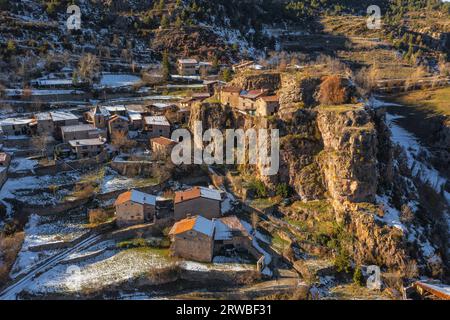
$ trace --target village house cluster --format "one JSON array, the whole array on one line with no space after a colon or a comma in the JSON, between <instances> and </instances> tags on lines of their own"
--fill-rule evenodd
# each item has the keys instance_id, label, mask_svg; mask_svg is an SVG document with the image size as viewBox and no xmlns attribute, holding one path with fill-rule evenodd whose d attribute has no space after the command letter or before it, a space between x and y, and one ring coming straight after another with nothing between
<instances>
[{"instance_id":1,"label":"village house cluster","mask_svg":"<svg viewBox=\"0 0 450 320\"><path fill-rule=\"evenodd\" d=\"M28 118L11 118L0 121L1 133L4 139L29 140L35 137L45 137L46 145L47 153L53 153L56 160L65 159L80 159L91 158L103 154L113 155L117 151L117 147L127 144L130 140L134 140L145 148L155 148L155 153L168 155L168 148L176 142L170 140L172 125L164 115L165 111L171 108L176 110L177 106L173 104L158 104L154 105L130 105L94 106L81 117L69 111L59 111L39 112Z\"/></svg>"},{"instance_id":2,"label":"village house cluster","mask_svg":"<svg viewBox=\"0 0 450 320\"><path fill-rule=\"evenodd\" d=\"M172 200L135 190L130 190L119 195L115 202L116 224L121 228L148 223L167 223L171 225L169 236L171 243L171 251L174 256L202 262L211 262L214 256L223 250L232 249L238 252L245 252L259 259L261 255L252 247L252 237L239 218L233 215L229 215L228 209L224 205L227 196L225 192L211 188L197 186L184 190L176 191Z\"/></svg>"},{"instance_id":3,"label":"village house cluster","mask_svg":"<svg viewBox=\"0 0 450 320\"><path fill-rule=\"evenodd\" d=\"M279 99L277 95L270 94L269 90L264 89L250 90L244 90L241 88L228 86L220 89L218 93L221 104L230 106L240 111L253 115L264 117L275 115L279 109Z\"/></svg>"}]
</instances>

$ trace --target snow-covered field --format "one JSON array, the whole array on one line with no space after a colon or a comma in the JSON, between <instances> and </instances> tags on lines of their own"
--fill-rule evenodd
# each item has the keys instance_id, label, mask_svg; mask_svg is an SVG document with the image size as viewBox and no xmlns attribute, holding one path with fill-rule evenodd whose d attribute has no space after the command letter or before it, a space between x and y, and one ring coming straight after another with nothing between
<instances>
[{"instance_id":1,"label":"snow-covered field","mask_svg":"<svg viewBox=\"0 0 450 320\"><path fill-rule=\"evenodd\" d=\"M29 176L17 178L8 178L8 179L0 190L0 201L7 207L7 215L11 217L12 211L12 206L6 199L17 199L28 204L42 205L47 204L54 204L57 200L56 194L63 197L65 190L57 190L55 194L50 194L46 192L37 192L41 189L51 186L59 186L75 182L79 178L79 174L75 172L65 172L54 175L34 176Z\"/></svg>"},{"instance_id":2,"label":"snow-covered field","mask_svg":"<svg viewBox=\"0 0 450 320\"><path fill-rule=\"evenodd\" d=\"M238 263L222 257L218 257L213 263L209 264L187 261L174 260L152 249L144 248L121 250L112 249L114 243L108 242L99 244L94 247L89 248L89 251L108 248L103 253L96 257L74 264L60 264L36 278L27 286L26 291L33 294L64 293L74 293L92 290L98 291L135 280L159 269L162 270L170 266L178 266L182 269L190 271L203 272L207 272L214 270L223 272L230 271L238 271L255 270L255 266L247 263ZM127 295L122 298L127 300ZM146 294L144 298L149 298Z\"/></svg>"},{"instance_id":3,"label":"snow-covered field","mask_svg":"<svg viewBox=\"0 0 450 320\"><path fill-rule=\"evenodd\" d=\"M38 165L38 161L30 159L24 158L13 158L10 165L9 171L14 172L22 171L27 170L32 170Z\"/></svg>"},{"instance_id":4,"label":"snow-covered field","mask_svg":"<svg viewBox=\"0 0 450 320\"><path fill-rule=\"evenodd\" d=\"M35 215L31 215L28 222L25 227L25 238L21 249L11 271L11 275L13 278L26 269L31 267L37 263L59 252L61 250L48 250L35 252L28 249L31 247L58 242L73 240L87 233L88 231L85 227L86 219L84 215L74 215L56 218L54 217L46 217Z\"/></svg>"}]
</instances>

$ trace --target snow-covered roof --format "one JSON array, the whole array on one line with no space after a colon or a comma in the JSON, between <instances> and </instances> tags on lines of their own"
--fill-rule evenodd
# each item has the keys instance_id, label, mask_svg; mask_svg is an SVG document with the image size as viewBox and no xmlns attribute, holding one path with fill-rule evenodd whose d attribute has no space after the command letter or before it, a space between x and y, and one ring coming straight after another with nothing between
<instances>
[{"instance_id":1,"label":"snow-covered roof","mask_svg":"<svg viewBox=\"0 0 450 320\"><path fill-rule=\"evenodd\" d=\"M69 141L69 143L72 147L83 146L87 146L104 145L105 143L106 142L102 139L98 138L93 138L91 139L87 139L73 140Z\"/></svg>"},{"instance_id":2,"label":"snow-covered roof","mask_svg":"<svg viewBox=\"0 0 450 320\"><path fill-rule=\"evenodd\" d=\"M201 197L215 200L220 201L222 200L221 193L219 190L202 187L197 186L187 190L175 192L175 203L178 203Z\"/></svg>"},{"instance_id":3,"label":"snow-covered roof","mask_svg":"<svg viewBox=\"0 0 450 320\"><path fill-rule=\"evenodd\" d=\"M42 86L46 86L55 85L53 86L60 85L72 85L73 83L72 79L41 79L36 81L37 84Z\"/></svg>"},{"instance_id":4,"label":"snow-covered roof","mask_svg":"<svg viewBox=\"0 0 450 320\"><path fill-rule=\"evenodd\" d=\"M128 115L130 119L130 120L134 121L138 121L142 120L142 115L140 113L130 112L129 111Z\"/></svg>"},{"instance_id":5,"label":"snow-covered roof","mask_svg":"<svg viewBox=\"0 0 450 320\"><path fill-rule=\"evenodd\" d=\"M50 113L48 112L42 112L38 113L34 115L35 119L39 121L48 120L52 120L52 117Z\"/></svg>"},{"instance_id":6,"label":"snow-covered roof","mask_svg":"<svg viewBox=\"0 0 450 320\"><path fill-rule=\"evenodd\" d=\"M126 110L125 106L123 105L117 105L113 106L104 106L105 109L110 112L125 112Z\"/></svg>"},{"instance_id":7,"label":"snow-covered roof","mask_svg":"<svg viewBox=\"0 0 450 320\"><path fill-rule=\"evenodd\" d=\"M156 205L156 201L160 199L159 197L136 190L132 190L123 193L119 196L115 202L115 206L116 205L129 201L130 201L141 204L146 204L154 206Z\"/></svg>"},{"instance_id":8,"label":"snow-covered roof","mask_svg":"<svg viewBox=\"0 0 450 320\"><path fill-rule=\"evenodd\" d=\"M53 120L54 121L59 121L74 120L78 120L78 117L73 114L69 112L59 111L51 111L50 113Z\"/></svg>"},{"instance_id":9,"label":"snow-covered roof","mask_svg":"<svg viewBox=\"0 0 450 320\"><path fill-rule=\"evenodd\" d=\"M196 64L199 62L195 59L191 58L189 59L179 59L178 62L180 64Z\"/></svg>"},{"instance_id":10,"label":"snow-covered roof","mask_svg":"<svg viewBox=\"0 0 450 320\"><path fill-rule=\"evenodd\" d=\"M77 125L65 126L61 127L62 132L73 132L84 131L97 130L93 125L89 124L79 124Z\"/></svg>"},{"instance_id":11,"label":"snow-covered roof","mask_svg":"<svg viewBox=\"0 0 450 320\"><path fill-rule=\"evenodd\" d=\"M173 104L161 103L153 103L152 106L153 106L160 109L164 109L169 107Z\"/></svg>"},{"instance_id":12,"label":"snow-covered roof","mask_svg":"<svg viewBox=\"0 0 450 320\"><path fill-rule=\"evenodd\" d=\"M188 218L184 219L174 224L172 228L169 233L171 235L175 235L183 233L187 231L191 231L191 230L207 235L208 237L212 237L214 232L214 222L201 216L194 216L196 217Z\"/></svg>"},{"instance_id":13,"label":"snow-covered roof","mask_svg":"<svg viewBox=\"0 0 450 320\"><path fill-rule=\"evenodd\" d=\"M33 120L34 119L20 118L9 118L0 121L0 126L15 125L26 125L32 122Z\"/></svg>"},{"instance_id":14,"label":"snow-covered roof","mask_svg":"<svg viewBox=\"0 0 450 320\"><path fill-rule=\"evenodd\" d=\"M214 223L215 232L214 235L214 240L227 240L231 239L232 235L230 228L225 224L219 220L215 220Z\"/></svg>"},{"instance_id":15,"label":"snow-covered roof","mask_svg":"<svg viewBox=\"0 0 450 320\"><path fill-rule=\"evenodd\" d=\"M201 196L205 198L208 198L216 200L222 200L221 196L221 192L218 190L204 187L200 187Z\"/></svg>"},{"instance_id":16,"label":"snow-covered roof","mask_svg":"<svg viewBox=\"0 0 450 320\"><path fill-rule=\"evenodd\" d=\"M165 116L149 116L144 118L145 123L149 125L155 125L170 126L170 124L166 118Z\"/></svg>"}]
</instances>

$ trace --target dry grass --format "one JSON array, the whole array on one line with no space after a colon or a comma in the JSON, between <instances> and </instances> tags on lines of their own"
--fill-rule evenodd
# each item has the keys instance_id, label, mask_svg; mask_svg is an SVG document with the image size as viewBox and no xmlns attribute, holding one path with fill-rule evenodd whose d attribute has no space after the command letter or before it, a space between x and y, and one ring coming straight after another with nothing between
<instances>
[{"instance_id":1,"label":"dry grass","mask_svg":"<svg viewBox=\"0 0 450 320\"><path fill-rule=\"evenodd\" d=\"M9 280L9 272L17 256L17 255L21 248L24 238L24 232L18 232L10 236L0 235L0 287L4 283Z\"/></svg>"},{"instance_id":2,"label":"dry grass","mask_svg":"<svg viewBox=\"0 0 450 320\"><path fill-rule=\"evenodd\" d=\"M428 89L410 92L405 94L400 95L395 101L401 104L408 105L421 108L425 108L435 113L450 116L450 86L445 88L437 89Z\"/></svg>"}]
</instances>

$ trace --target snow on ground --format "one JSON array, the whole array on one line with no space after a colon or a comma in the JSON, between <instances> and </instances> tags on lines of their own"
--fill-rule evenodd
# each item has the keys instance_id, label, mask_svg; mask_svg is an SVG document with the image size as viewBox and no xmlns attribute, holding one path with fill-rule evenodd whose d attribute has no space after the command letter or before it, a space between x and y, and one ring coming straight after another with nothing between
<instances>
[{"instance_id":1,"label":"snow on ground","mask_svg":"<svg viewBox=\"0 0 450 320\"><path fill-rule=\"evenodd\" d=\"M264 263L266 267L262 270L262 273L268 276L272 276L272 272L268 266L271 262L272 260L272 256L262 248L258 241L259 240L267 244L270 244L270 240L268 240L266 236L263 235L257 231L256 232L250 224L243 220L241 220L241 222L249 234L253 235L252 242L253 247L264 256Z\"/></svg>"},{"instance_id":2,"label":"snow on ground","mask_svg":"<svg viewBox=\"0 0 450 320\"><path fill-rule=\"evenodd\" d=\"M203 263L191 261L184 261L180 262L180 268L190 271L208 272L209 271L239 271L254 270L255 266L251 264L246 264L230 263L220 262L222 261L221 257L215 257L220 259L217 260L218 262L214 259L213 263Z\"/></svg>"},{"instance_id":3,"label":"snow on ground","mask_svg":"<svg viewBox=\"0 0 450 320\"><path fill-rule=\"evenodd\" d=\"M384 212L384 216L378 219L380 219L386 223L388 225L397 228L403 232L407 232L407 228L404 226L400 220L400 212L396 209L391 206L387 197L388 196L377 196L376 200L377 202L378 203L383 205Z\"/></svg>"},{"instance_id":4,"label":"snow on ground","mask_svg":"<svg viewBox=\"0 0 450 320\"><path fill-rule=\"evenodd\" d=\"M24 158L15 158L11 160L9 171L14 172L22 171L27 170L32 170L38 165L38 161L30 159Z\"/></svg>"},{"instance_id":5,"label":"snow on ground","mask_svg":"<svg viewBox=\"0 0 450 320\"><path fill-rule=\"evenodd\" d=\"M402 106L396 103L386 102L378 99L373 96L371 96L368 102L368 104L370 107L375 109L384 107L393 106Z\"/></svg>"},{"instance_id":6,"label":"snow on ground","mask_svg":"<svg viewBox=\"0 0 450 320\"><path fill-rule=\"evenodd\" d=\"M131 86L136 83L140 81L140 78L134 75L128 74L103 74L100 83L97 87L103 88L107 87L108 88L117 88Z\"/></svg>"},{"instance_id":7,"label":"snow on ground","mask_svg":"<svg viewBox=\"0 0 450 320\"><path fill-rule=\"evenodd\" d=\"M106 193L119 190L123 190L130 189L138 187L147 186L154 184L154 181L149 179L136 177L137 178L131 178L119 175L119 174L112 170L109 170L109 172L103 179L101 186L101 193Z\"/></svg>"},{"instance_id":8,"label":"snow on ground","mask_svg":"<svg viewBox=\"0 0 450 320\"><path fill-rule=\"evenodd\" d=\"M14 199L18 198L22 201L31 204L41 205L44 204L52 204L56 202L54 195L47 194L46 192L37 192L41 189L53 185L57 186L62 185L76 181L79 176L79 174L75 172L65 172L54 175L38 176L29 176L18 178L8 178L7 180L0 190L0 200L5 206L7 210L7 216L11 216L13 210L12 206L6 199ZM58 194L62 196L64 194L64 190L57 190ZM28 194L29 191L33 194ZM32 193L36 192L36 194Z\"/></svg>"},{"instance_id":9,"label":"snow on ground","mask_svg":"<svg viewBox=\"0 0 450 320\"><path fill-rule=\"evenodd\" d=\"M72 216L70 217L57 218L40 216L36 215L31 215L28 222L25 227L25 238L21 249L11 271L11 276L14 277L22 271L34 265L43 259L44 259L59 252L61 250L51 250L35 252L29 250L30 247L57 242L74 240L89 231L82 225L86 222L83 215Z\"/></svg>"},{"instance_id":10,"label":"snow on ground","mask_svg":"<svg viewBox=\"0 0 450 320\"><path fill-rule=\"evenodd\" d=\"M428 154L429 152L426 148L422 146L416 137L411 133L407 131L395 123L395 120L401 118L402 116L395 115L388 113L386 113L387 124L391 130L392 136L391 138L393 142L404 148L407 159L408 167L411 169L413 176L417 176L424 182L426 182L439 193L442 191L447 181L440 173L429 164L425 163L420 160L420 154ZM444 194L449 204L450 204L450 194L446 192Z\"/></svg>"},{"instance_id":11,"label":"snow on ground","mask_svg":"<svg viewBox=\"0 0 450 320\"><path fill-rule=\"evenodd\" d=\"M141 276L145 276L146 273L156 269L161 269L168 266L168 262L166 258L147 250L132 249L128 250L120 251L109 250L99 256L75 265L59 265L37 277L28 287L26 291L37 294L71 292L93 289L98 290L113 285L118 285Z\"/></svg>"},{"instance_id":12,"label":"snow on ground","mask_svg":"<svg viewBox=\"0 0 450 320\"><path fill-rule=\"evenodd\" d=\"M37 96L56 95L63 95L80 94L84 94L85 92L80 90L70 89L31 89L29 93L33 96ZM6 96L10 97L13 96L20 96L24 95L24 90L22 89L5 89L6 93Z\"/></svg>"}]
</instances>

